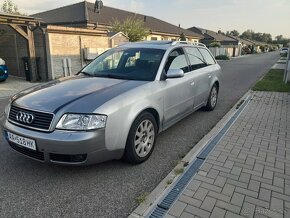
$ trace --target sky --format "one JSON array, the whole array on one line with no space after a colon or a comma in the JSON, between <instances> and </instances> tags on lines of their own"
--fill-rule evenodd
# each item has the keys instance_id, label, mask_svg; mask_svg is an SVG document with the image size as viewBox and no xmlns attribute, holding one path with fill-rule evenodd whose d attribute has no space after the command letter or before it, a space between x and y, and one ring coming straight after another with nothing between
<instances>
[{"instance_id":1,"label":"sky","mask_svg":"<svg viewBox=\"0 0 290 218\"><path fill-rule=\"evenodd\" d=\"M224 32L236 29L241 33L248 29L250 29L256 32L269 33L274 37L278 35L282 35L290 39L290 0L103 0L104 5L143 14L155 17L178 26L179 24L184 28L188 28L195 26L216 31L221 30ZM26 1L20 0L12 0L19 7L20 11L29 14L40 12L71 4L83 1L81 0L30 0ZM93 3L94 0L87 0Z\"/></svg>"}]
</instances>

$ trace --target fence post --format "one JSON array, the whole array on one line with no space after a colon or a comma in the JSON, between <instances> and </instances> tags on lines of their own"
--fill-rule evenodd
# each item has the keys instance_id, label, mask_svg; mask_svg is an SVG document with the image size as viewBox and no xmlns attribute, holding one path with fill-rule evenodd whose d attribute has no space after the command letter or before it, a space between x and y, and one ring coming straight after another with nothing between
<instances>
[{"instance_id":1,"label":"fence post","mask_svg":"<svg viewBox=\"0 0 290 218\"><path fill-rule=\"evenodd\" d=\"M287 85L288 82L290 82L290 74L289 76L290 70L290 47L289 45L288 52L286 61L286 65L284 73L284 81Z\"/></svg>"}]
</instances>

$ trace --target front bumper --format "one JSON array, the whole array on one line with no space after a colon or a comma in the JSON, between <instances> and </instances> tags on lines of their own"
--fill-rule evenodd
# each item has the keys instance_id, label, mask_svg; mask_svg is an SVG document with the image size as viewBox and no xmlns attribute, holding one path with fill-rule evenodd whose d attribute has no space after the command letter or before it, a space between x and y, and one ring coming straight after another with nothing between
<instances>
[{"instance_id":1,"label":"front bumper","mask_svg":"<svg viewBox=\"0 0 290 218\"><path fill-rule=\"evenodd\" d=\"M83 132L56 130L49 133L30 130L10 123L4 115L1 119L1 127L7 141L14 150L24 155L42 162L70 165L86 165L114 159L120 159L123 154L123 150L119 150L109 151L105 145L105 129L102 129L94 131ZM8 141L7 131L20 136L35 140L37 149L37 152Z\"/></svg>"}]
</instances>

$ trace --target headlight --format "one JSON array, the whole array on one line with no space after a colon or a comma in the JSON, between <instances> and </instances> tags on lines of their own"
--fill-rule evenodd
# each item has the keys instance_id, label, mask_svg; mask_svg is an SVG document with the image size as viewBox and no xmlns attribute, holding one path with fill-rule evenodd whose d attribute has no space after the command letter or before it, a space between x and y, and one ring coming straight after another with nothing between
<instances>
[{"instance_id":1,"label":"headlight","mask_svg":"<svg viewBox=\"0 0 290 218\"><path fill-rule=\"evenodd\" d=\"M99 115L79 114L66 114L62 116L62 117L59 121L56 127L57 129L72 130L92 130L102 128L104 128L106 125L107 116L103 115Z\"/></svg>"}]
</instances>

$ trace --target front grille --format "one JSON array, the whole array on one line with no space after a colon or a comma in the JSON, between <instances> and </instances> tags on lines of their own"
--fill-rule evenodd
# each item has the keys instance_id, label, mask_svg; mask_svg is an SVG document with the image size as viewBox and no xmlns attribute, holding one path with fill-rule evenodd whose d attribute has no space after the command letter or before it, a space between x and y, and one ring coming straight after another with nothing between
<instances>
[{"instance_id":1,"label":"front grille","mask_svg":"<svg viewBox=\"0 0 290 218\"><path fill-rule=\"evenodd\" d=\"M9 142L9 143L11 147L12 148L18 152L30 157L34 158L38 160L44 161L44 153L37 151L32 150L27 148L21 147L15 144L16 143Z\"/></svg>"},{"instance_id":2,"label":"front grille","mask_svg":"<svg viewBox=\"0 0 290 218\"><path fill-rule=\"evenodd\" d=\"M25 127L28 128L40 130L49 131L50 126L53 119L53 114L35 111L21 108L17 107L12 105L10 109L9 116L9 120L14 122L15 123ZM18 121L16 118L17 113L20 112L28 113L33 114L34 118L33 122L30 124L28 124Z\"/></svg>"}]
</instances>

